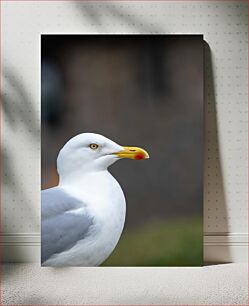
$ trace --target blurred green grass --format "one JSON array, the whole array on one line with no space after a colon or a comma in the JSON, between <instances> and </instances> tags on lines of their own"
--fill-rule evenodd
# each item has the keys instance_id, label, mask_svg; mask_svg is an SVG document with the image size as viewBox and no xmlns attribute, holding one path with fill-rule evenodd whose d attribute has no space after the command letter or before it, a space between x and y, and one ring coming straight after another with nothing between
<instances>
[{"instance_id":1,"label":"blurred green grass","mask_svg":"<svg viewBox=\"0 0 249 306\"><path fill-rule=\"evenodd\" d=\"M203 263L203 226L201 217L190 217L188 218L174 219L162 221L163 220L154 221L137 229L132 229L124 231L118 244L111 256L101 265L104 266L201 266Z\"/></svg>"}]
</instances>

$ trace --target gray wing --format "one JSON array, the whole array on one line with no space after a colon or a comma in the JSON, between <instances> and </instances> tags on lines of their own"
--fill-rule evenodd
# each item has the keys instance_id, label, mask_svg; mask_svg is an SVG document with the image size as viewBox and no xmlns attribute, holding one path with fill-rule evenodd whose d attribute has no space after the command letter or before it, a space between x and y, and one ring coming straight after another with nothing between
<instances>
[{"instance_id":1,"label":"gray wing","mask_svg":"<svg viewBox=\"0 0 249 306\"><path fill-rule=\"evenodd\" d=\"M90 226L93 224L93 217L89 215L86 205L84 203L67 193L59 187L49 189L41 191L41 259L42 263L48 259L54 254L62 252L69 249L76 244L78 240L82 239L86 236Z\"/></svg>"}]
</instances>

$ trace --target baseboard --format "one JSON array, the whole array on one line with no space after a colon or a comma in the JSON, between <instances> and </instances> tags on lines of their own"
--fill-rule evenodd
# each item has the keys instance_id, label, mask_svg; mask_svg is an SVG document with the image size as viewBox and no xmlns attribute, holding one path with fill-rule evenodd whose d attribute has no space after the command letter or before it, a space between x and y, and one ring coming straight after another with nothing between
<instances>
[{"instance_id":1,"label":"baseboard","mask_svg":"<svg viewBox=\"0 0 249 306\"><path fill-rule=\"evenodd\" d=\"M204 262L215 263L239 262L248 262L248 233L221 233L212 232L208 233L204 233Z\"/></svg>"},{"instance_id":2,"label":"baseboard","mask_svg":"<svg viewBox=\"0 0 249 306\"><path fill-rule=\"evenodd\" d=\"M40 262L40 233L2 233L0 237L1 252L2 262Z\"/></svg>"},{"instance_id":3,"label":"baseboard","mask_svg":"<svg viewBox=\"0 0 249 306\"><path fill-rule=\"evenodd\" d=\"M204 233L204 262L213 263L242 262L247 262L248 258L248 233L216 233ZM40 262L40 233L5 233L0 235L0 244L2 248L2 262Z\"/></svg>"}]
</instances>

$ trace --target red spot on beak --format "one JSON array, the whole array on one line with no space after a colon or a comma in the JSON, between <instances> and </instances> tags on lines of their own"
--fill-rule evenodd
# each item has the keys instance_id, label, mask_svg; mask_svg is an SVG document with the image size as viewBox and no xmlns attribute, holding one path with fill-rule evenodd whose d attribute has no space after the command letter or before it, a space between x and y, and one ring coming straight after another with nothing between
<instances>
[{"instance_id":1,"label":"red spot on beak","mask_svg":"<svg viewBox=\"0 0 249 306\"><path fill-rule=\"evenodd\" d=\"M134 157L134 159L139 160L143 159L145 157L141 154L136 154Z\"/></svg>"}]
</instances>

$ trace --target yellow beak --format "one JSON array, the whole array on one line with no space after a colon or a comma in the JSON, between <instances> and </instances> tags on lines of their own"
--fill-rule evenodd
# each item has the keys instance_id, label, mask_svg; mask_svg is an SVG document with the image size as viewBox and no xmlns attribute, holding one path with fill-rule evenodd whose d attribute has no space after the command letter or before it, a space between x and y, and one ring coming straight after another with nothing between
<instances>
[{"instance_id":1,"label":"yellow beak","mask_svg":"<svg viewBox=\"0 0 249 306\"><path fill-rule=\"evenodd\" d=\"M148 159L149 158L149 154L143 149L138 147L123 147L124 150L118 152L112 153L114 154L121 158L128 158L138 160L144 159Z\"/></svg>"}]
</instances>

